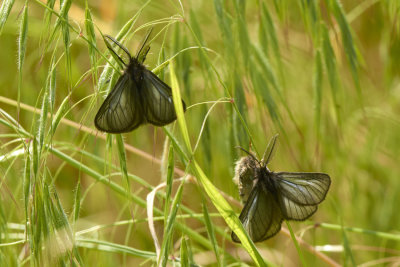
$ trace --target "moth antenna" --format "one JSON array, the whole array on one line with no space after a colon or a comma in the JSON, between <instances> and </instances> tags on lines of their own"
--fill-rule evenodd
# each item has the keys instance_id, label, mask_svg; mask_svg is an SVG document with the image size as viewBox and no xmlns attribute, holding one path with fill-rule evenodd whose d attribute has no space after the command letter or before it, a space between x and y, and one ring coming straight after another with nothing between
<instances>
[{"instance_id":1,"label":"moth antenna","mask_svg":"<svg viewBox=\"0 0 400 267\"><path fill-rule=\"evenodd\" d=\"M125 48L122 44L112 37L108 35L105 35L105 37L112 41L114 43L126 53L130 59L132 58L131 54L129 52L126 47ZM108 45L110 44L106 42L106 44L110 51L126 66L128 65L123 61L121 57L117 55L115 51L113 50L111 46Z\"/></svg>"},{"instance_id":2,"label":"moth antenna","mask_svg":"<svg viewBox=\"0 0 400 267\"><path fill-rule=\"evenodd\" d=\"M150 48L149 45L146 49L145 47L147 42L148 41L153 29L154 28L150 28L147 33L141 46L136 55L136 57L137 59L140 55L143 49L145 49L144 51L142 63L144 60L144 59L146 56Z\"/></svg>"},{"instance_id":3,"label":"moth antenna","mask_svg":"<svg viewBox=\"0 0 400 267\"><path fill-rule=\"evenodd\" d=\"M246 153L250 156L261 166L262 166L261 162L250 152L240 146L236 146L235 148L239 148L240 149Z\"/></svg>"},{"instance_id":4,"label":"moth antenna","mask_svg":"<svg viewBox=\"0 0 400 267\"><path fill-rule=\"evenodd\" d=\"M268 165L268 164L272 158L276 149L277 139L279 135L280 134L275 134L277 135L273 136L268 145L266 150L265 151L261 161L264 163L262 164Z\"/></svg>"},{"instance_id":5,"label":"moth antenna","mask_svg":"<svg viewBox=\"0 0 400 267\"><path fill-rule=\"evenodd\" d=\"M146 49L143 54L141 58L137 60L139 60L142 64L144 62L148 53L150 49L150 46L148 46L144 49Z\"/></svg>"}]
</instances>

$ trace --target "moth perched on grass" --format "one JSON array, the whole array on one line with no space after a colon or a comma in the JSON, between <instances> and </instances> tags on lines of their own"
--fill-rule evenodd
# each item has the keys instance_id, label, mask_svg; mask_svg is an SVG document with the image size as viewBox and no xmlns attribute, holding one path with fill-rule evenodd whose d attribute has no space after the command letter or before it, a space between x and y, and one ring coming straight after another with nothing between
<instances>
[{"instance_id":1,"label":"moth perched on grass","mask_svg":"<svg viewBox=\"0 0 400 267\"><path fill-rule=\"evenodd\" d=\"M321 203L325 198L331 183L329 175L322 173L282 172L273 172L269 170L267 166L271 159L275 150L277 138L277 134L271 140L267 148L261 161L256 158L253 154L243 149L249 155L242 158L237 162L234 179L238 184L240 197L245 204L239 218L253 242L260 242L272 237L280 231L283 219L301 221L305 220L315 213L317 209L317 205ZM233 231L231 237L234 242L241 242Z\"/></svg>"},{"instance_id":2,"label":"moth perched on grass","mask_svg":"<svg viewBox=\"0 0 400 267\"><path fill-rule=\"evenodd\" d=\"M151 31L149 31L135 57L132 57L127 49L119 42L110 36L104 36L111 41L124 51L128 56L130 62L127 63L114 51L110 43L105 40L107 46L115 59L126 68L120 77L112 90L107 97L97 113L94 121L95 125L98 130L110 133L122 133L131 131L144 124L149 123L156 126L163 126L173 122L177 118L173 101L171 88L145 67L143 63L150 48L147 44ZM183 110L186 111L186 105L182 100Z\"/></svg>"}]
</instances>

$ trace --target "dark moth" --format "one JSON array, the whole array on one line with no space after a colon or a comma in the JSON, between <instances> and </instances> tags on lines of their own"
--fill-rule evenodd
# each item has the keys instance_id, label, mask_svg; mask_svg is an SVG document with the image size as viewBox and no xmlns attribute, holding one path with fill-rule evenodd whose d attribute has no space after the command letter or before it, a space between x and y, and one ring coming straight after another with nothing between
<instances>
[{"instance_id":1,"label":"dark moth","mask_svg":"<svg viewBox=\"0 0 400 267\"><path fill-rule=\"evenodd\" d=\"M94 123L98 130L110 133L122 133L131 131L144 124L149 123L156 126L163 126L173 122L177 118L172 97L172 93L171 88L145 67L143 63L150 48L146 43L150 35L149 31L144 41L136 56L132 57L127 49L115 39L109 36L104 36L122 49L128 56L130 62L127 63L115 52L108 41L106 41L107 46L112 54L125 69L123 73L120 77L100 108L95 117ZM186 105L182 100L183 110L186 111Z\"/></svg>"},{"instance_id":2,"label":"dark moth","mask_svg":"<svg viewBox=\"0 0 400 267\"><path fill-rule=\"evenodd\" d=\"M288 220L302 221L307 219L317 211L317 207L325 198L331 183L329 175L322 173L290 172L273 172L268 169L267 165L270 161L274 152L277 139L277 135L272 138L264 155L260 162L253 154L244 150L249 155L242 158L237 162L234 179L238 184L240 197L245 204L243 209L240 214L239 218L253 242L260 242L272 237L280 231L283 219ZM234 242L241 242L233 231L231 237Z\"/></svg>"}]
</instances>

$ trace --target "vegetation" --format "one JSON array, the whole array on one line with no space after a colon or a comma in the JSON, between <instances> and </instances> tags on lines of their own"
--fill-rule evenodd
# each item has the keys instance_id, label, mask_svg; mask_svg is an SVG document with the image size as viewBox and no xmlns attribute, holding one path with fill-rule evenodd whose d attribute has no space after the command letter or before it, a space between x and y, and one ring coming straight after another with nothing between
<instances>
[{"instance_id":1,"label":"vegetation","mask_svg":"<svg viewBox=\"0 0 400 267\"><path fill-rule=\"evenodd\" d=\"M400 67L400 2L379 0L251 1L175 1L105 1L3 0L0 9L0 190L0 266L92 266L99 263L103 266L170 265L248 265L320 266L389 264L400 260L400 217L396 208L400 197L400 137ZM255 244L249 240L237 217L241 209L237 187L232 180L235 163L243 154L236 146L254 151L260 158L271 136L280 134L278 150L269 168L274 171L311 171L328 173L332 180L331 188L316 214L307 221L284 223L280 233L267 241ZM94 129L93 118L122 71L106 47L102 35L109 34L127 46L133 55L150 26L154 28L146 64L172 87L174 99L185 99L187 111L179 110L177 122L162 128L146 125L130 133L121 135L104 134ZM235 231L243 244L233 243L230 238L231 228Z\"/></svg>"}]
</instances>

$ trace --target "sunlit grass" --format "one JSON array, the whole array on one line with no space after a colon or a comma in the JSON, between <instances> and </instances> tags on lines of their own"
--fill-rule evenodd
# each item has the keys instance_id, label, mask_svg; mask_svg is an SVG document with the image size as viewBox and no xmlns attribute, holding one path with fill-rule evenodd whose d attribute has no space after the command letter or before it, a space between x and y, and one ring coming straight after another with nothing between
<instances>
[{"instance_id":1,"label":"sunlit grass","mask_svg":"<svg viewBox=\"0 0 400 267\"><path fill-rule=\"evenodd\" d=\"M400 169L398 158L400 152L399 85L400 31L398 14L400 5L397 1L300 1L296 4L289 1L197 1L85 2L21 1L3 0L0 10L0 130L0 266L89 265L95 264L133 266L140 263L147 265L183 264L216 265L265 264L289 266L354 265L396 262L400 253L400 218L397 214L397 203L400 198ZM241 208L236 187L232 180L235 161L242 155L238 145L261 155L270 137L280 133L279 149L269 167L274 171L315 171L328 173L332 180L330 191L315 215L306 222L291 222L290 226L298 241L293 240L285 224L280 234L265 242L252 244L237 218ZM176 104L181 97L187 104L186 113L177 105L177 121L163 129L147 125L125 135L107 135L94 129L93 119L101 103L120 75L118 66L107 50L102 35L109 34L123 43L134 53L149 27L154 27L152 45L146 64L171 86ZM230 239L231 229L235 229L243 244L233 243Z\"/></svg>"}]
</instances>

